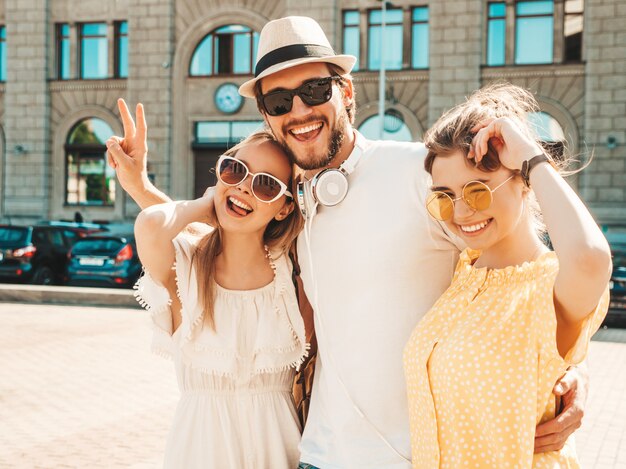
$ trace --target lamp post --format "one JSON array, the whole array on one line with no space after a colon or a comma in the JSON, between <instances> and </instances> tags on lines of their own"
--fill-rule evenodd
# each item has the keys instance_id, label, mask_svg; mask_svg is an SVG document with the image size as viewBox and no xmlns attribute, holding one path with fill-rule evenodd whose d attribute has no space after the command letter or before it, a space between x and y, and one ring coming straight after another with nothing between
<instances>
[{"instance_id":1,"label":"lamp post","mask_svg":"<svg viewBox=\"0 0 626 469\"><path fill-rule=\"evenodd\" d=\"M379 105L378 109L379 119L379 137L381 141L383 139L384 131L385 96L385 63L384 59L385 41L385 36L386 6L387 2L386 0L382 0L381 17L381 29L380 52L379 86Z\"/></svg>"}]
</instances>

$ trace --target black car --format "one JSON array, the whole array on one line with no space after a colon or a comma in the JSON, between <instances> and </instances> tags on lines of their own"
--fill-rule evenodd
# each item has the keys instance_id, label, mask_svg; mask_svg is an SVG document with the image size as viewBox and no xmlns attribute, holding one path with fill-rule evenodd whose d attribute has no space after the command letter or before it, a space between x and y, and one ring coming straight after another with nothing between
<instances>
[{"instance_id":1,"label":"black car","mask_svg":"<svg viewBox=\"0 0 626 469\"><path fill-rule=\"evenodd\" d=\"M68 267L68 284L76 286L117 287L132 287L141 274L142 268L138 257L133 235L95 235L83 238L76 243L68 255L69 260Z\"/></svg>"},{"instance_id":2,"label":"black car","mask_svg":"<svg viewBox=\"0 0 626 469\"><path fill-rule=\"evenodd\" d=\"M24 226L0 225L0 282L11 282L30 283L44 285L66 283L67 254L75 241L81 238L84 234L83 230L70 226Z\"/></svg>"},{"instance_id":3,"label":"black car","mask_svg":"<svg viewBox=\"0 0 626 469\"><path fill-rule=\"evenodd\" d=\"M39 226L49 226L61 228L65 228L83 237L94 234L109 231L107 226L97 223L78 222L62 221L41 221L36 224Z\"/></svg>"},{"instance_id":4,"label":"black car","mask_svg":"<svg viewBox=\"0 0 626 469\"><path fill-rule=\"evenodd\" d=\"M626 232L609 232L605 234L610 245L613 258L613 270L610 283L611 295L611 299L609 315L607 319L626 324Z\"/></svg>"}]
</instances>

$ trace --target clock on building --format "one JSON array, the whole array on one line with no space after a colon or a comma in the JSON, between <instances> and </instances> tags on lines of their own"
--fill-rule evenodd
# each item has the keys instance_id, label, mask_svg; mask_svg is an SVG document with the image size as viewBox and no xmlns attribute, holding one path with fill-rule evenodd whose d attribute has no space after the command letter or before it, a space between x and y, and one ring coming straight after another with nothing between
<instances>
[{"instance_id":1,"label":"clock on building","mask_svg":"<svg viewBox=\"0 0 626 469\"><path fill-rule=\"evenodd\" d=\"M242 107L243 101L243 97L239 94L237 85L233 83L223 83L217 89L214 98L217 109L226 114L232 114L238 111Z\"/></svg>"}]
</instances>

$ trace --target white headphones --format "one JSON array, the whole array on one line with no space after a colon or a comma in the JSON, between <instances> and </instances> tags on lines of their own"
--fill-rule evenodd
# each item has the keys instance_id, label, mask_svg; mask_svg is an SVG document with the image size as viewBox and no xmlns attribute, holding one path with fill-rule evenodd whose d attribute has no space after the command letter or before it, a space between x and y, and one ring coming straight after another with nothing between
<instances>
[{"instance_id":1,"label":"white headphones","mask_svg":"<svg viewBox=\"0 0 626 469\"><path fill-rule=\"evenodd\" d=\"M348 177L354 170L363 152L362 148L355 141L355 146L349 157L337 168L328 168L319 172L309 181L302 181L297 184L296 197L301 212L305 220L313 215L318 204L329 207L334 206L343 201L348 192L349 186Z\"/></svg>"}]
</instances>

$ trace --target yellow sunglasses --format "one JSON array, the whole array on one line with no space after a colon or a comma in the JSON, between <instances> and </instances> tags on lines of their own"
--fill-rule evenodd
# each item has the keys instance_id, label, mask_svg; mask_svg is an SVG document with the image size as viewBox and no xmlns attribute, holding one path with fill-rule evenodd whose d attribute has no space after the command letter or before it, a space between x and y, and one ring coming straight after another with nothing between
<instances>
[{"instance_id":1,"label":"yellow sunglasses","mask_svg":"<svg viewBox=\"0 0 626 469\"><path fill-rule=\"evenodd\" d=\"M444 221L452 219L454 211L454 205L456 201L461 200L471 209L475 211L482 211L489 208L493 200L493 193L514 177L512 174L511 176L495 188L492 189L484 183L479 181L470 181L464 185L460 197L452 198L449 194L442 191L434 191L429 194L426 201L426 207L429 214L437 220Z\"/></svg>"}]
</instances>

